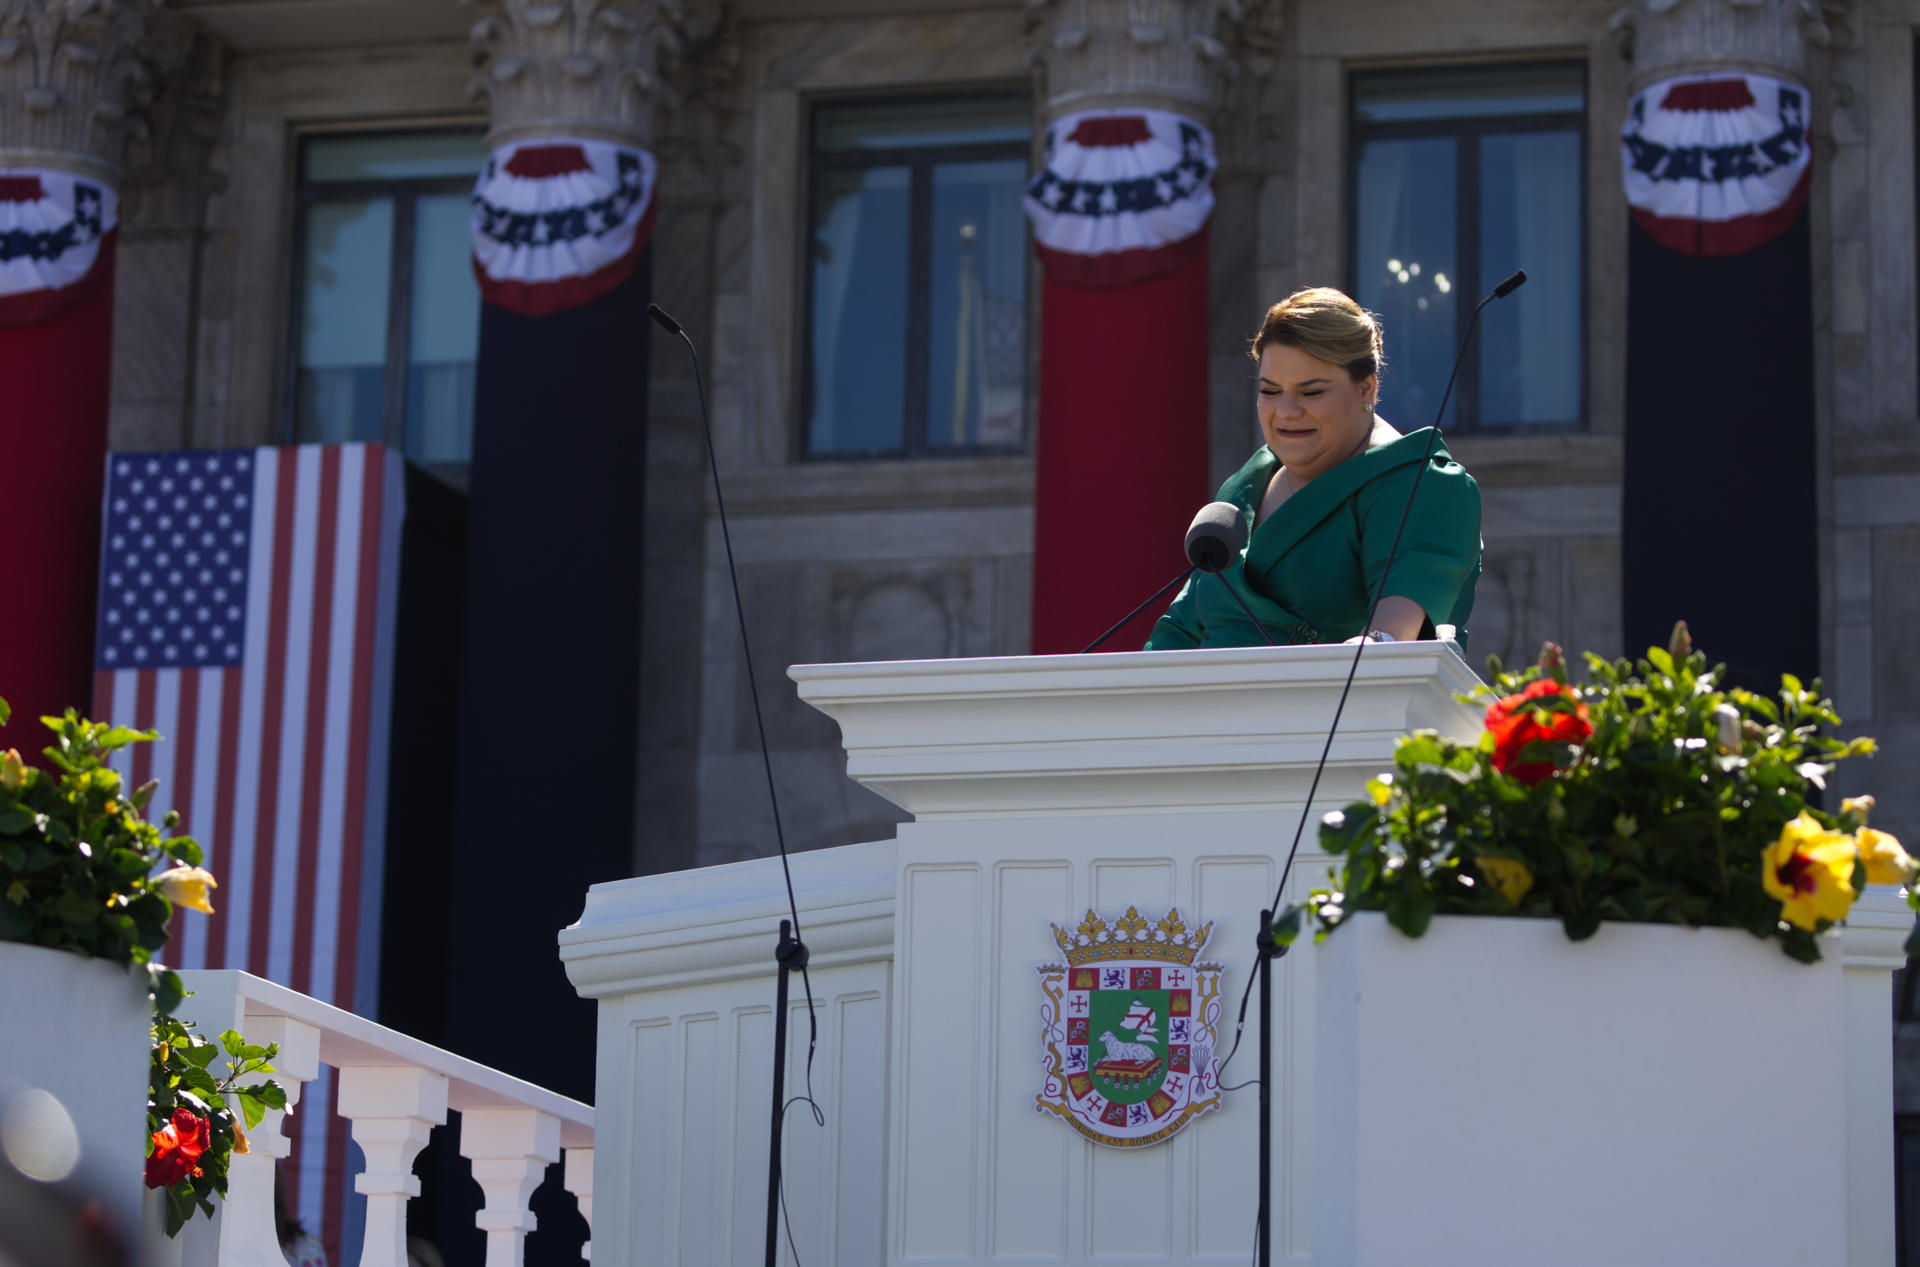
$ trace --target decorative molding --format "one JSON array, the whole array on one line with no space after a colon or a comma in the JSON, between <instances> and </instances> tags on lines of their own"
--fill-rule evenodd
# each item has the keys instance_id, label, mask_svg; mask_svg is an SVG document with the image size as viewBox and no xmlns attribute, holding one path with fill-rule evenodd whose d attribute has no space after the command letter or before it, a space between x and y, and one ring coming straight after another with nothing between
<instances>
[{"instance_id":1,"label":"decorative molding","mask_svg":"<svg viewBox=\"0 0 1920 1267\"><path fill-rule=\"evenodd\" d=\"M1244 71L1271 73L1279 24L1278 7L1272 0L1027 0L1028 63L1039 68L1044 97L1043 124L1065 114L1092 109L1135 106L1173 110L1208 124L1238 96L1234 86Z\"/></svg>"},{"instance_id":2,"label":"decorative molding","mask_svg":"<svg viewBox=\"0 0 1920 1267\"><path fill-rule=\"evenodd\" d=\"M465 0L481 11L470 32L471 57L479 72L469 84L469 96L489 101L492 113L489 149L513 141L560 135L588 136L644 147L652 143L657 107L677 108L681 97L673 76L690 45L702 42L719 23L717 7L709 0Z\"/></svg>"},{"instance_id":3,"label":"decorative molding","mask_svg":"<svg viewBox=\"0 0 1920 1267\"><path fill-rule=\"evenodd\" d=\"M1833 35L1822 6L1814 0L1635 0L1614 13L1608 25L1623 55L1633 61L1633 91L1654 79L1694 72L1741 70L1787 77L1806 84L1809 46L1827 47Z\"/></svg>"},{"instance_id":4,"label":"decorative molding","mask_svg":"<svg viewBox=\"0 0 1920 1267\"><path fill-rule=\"evenodd\" d=\"M228 174L212 167L228 103L229 48L221 37L196 28L190 20L170 12L160 15L154 45L168 49L166 62L179 67L147 111L147 125L128 139L122 219L129 229L152 228L198 230L203 224L208 200L228 187Z\"/></svg>"},{"instance_id":5,"label":"decorative molding","mask_svg":"<svg viewBox=\"0 0 1920 1267\"><path fill-rule=\"evenodd\" d=\"M161 0L0 0L0 166L48 167L92 176L117 184L123 169L128 137L144 128L143 110L152 99L153 84L178 43L153 21L161 10Z\"/></svg>"}]
</instances>

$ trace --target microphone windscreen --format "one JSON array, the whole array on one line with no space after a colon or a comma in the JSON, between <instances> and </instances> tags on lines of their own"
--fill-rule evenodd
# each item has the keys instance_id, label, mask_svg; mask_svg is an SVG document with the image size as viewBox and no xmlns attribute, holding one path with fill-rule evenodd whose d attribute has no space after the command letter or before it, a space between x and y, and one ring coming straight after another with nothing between
<instances>
[{"instance_id":1,"label":"microphone windscreen","mask_svg":"<svg viewBox=\"0 0 1920 1267\"><path fill-rule=\"evenodd\" d=\"M1216 572L1223 570L1237 557L1247 544L1248 532L1246 521L1239 507L1230 502L1216 501L1205 506L1196 514L1186 535L1185 548L1189 564L1203 571Z\"/></svg>"},{"instance_id":2,"label":"microphone windscreen","mask_svg":"<svg viewBox=\"0 0 1920 1267\"><path fill-rule=\"evenodd\" d=\"M1496 298L1503 298L1517 289L1527 281L1527 276L1524 269L1518 269L1496 287L1493 293Z\"/></svg>"},{"instance_id":3,"label":"microphone windscreen","mask_svg":"<svg viewBox=\"0 0 1920 1267\"><path fill-rule=\"evenodd\" d=\"M682 327L656 303L650 303L647 309L648 315L658 324L670 334L676 336L681 336L683 332Z\"/></svg>"}]
</instances>

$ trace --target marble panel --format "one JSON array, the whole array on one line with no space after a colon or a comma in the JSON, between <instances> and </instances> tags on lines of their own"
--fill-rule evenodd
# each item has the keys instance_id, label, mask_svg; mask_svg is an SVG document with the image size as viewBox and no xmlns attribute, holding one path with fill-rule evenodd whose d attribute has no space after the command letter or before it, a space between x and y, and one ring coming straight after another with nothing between
<instances>
[{"instance_id":1,"label":"marble panel","mask_svg":"<svg viewBox=\"0 0 1920 1267\"><path fill-rule=\"evenodd\" d=\"M1920 527L1888 527L1875 532L1873 603L1875 717L1893 720L1920 720L1920 586L1914 583L1920 575Z\"/></svg>"},{"instance_id":2,"label":"marble panel","mask_svg":"<svg viewBox=\"0 0 1920 1267\"><path fill-rule=\"evenodd\" d=\"M130 232L121 238L115 259L111 396L116 401L172 402L176 411L175 434L166 447L179 443L179 415L187 388L193 291L193 235L186 232Z\"/></svg>"},{"instance_id":3,"label":"marble panel","mask_svg":"<svg viewBox=\"0 0 1920 1267\"><path fill-rule=\"evenodd\" d=\"M1593 652L1614 659L1625 652L1621 605L1621 578L1620 545L1617 534L1568 540L1563 544L1565 585L1564 618L1559 641L1569 649Z\"/></svg>"}]
</instances>

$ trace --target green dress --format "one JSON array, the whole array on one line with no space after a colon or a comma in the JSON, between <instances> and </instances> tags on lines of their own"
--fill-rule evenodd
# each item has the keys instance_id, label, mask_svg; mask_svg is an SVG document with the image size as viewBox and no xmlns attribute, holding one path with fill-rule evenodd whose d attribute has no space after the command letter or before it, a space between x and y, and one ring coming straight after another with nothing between
<instances>
[{"instance_id":1,"label":"green dress","mask_svg":"<svg viewBox=\"0 0 1920 1267\"><path fill-rule=\"evenodd\" d=\"M1338 642L1362 633L1372 596L1385 568L1432 429L1422 429L1360 453L1300 487L1252 532L1248 546L1219 576L1194 574L1155 626L1147 650L1266 645L1266 641L1222 584L1232 585L1276 641L1285 644ZM1481 571L1480 498L1475 480L1438 444L1418 491L1385 591L1420 603L1431 625L1452 624L1464 649L1476 582ZM1218 499L1236 504L1251 525L1279 462L1264 444L1220 489Z\"/></svg>"}]
</instances>

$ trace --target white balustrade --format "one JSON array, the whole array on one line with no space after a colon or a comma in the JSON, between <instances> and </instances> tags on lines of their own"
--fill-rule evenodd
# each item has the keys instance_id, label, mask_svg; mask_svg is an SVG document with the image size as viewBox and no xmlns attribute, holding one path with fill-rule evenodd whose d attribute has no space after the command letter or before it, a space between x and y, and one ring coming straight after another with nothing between
<instances>
[{"instance_id":1,"label":"white balustrade","mask_svg":"<svg viewBox=\"0 0 1920 1267\"><path fill-rule=\"evenodd\" d=\"M191 994L179 1011L211 1040L228 1027L239 1030L250 1043L280 1045L272 1077L287 1091L288 1110L271 1112L248 1137L252 1152L232 1159L227 1199L211 1224L195 1219L176 1241L159 1247L157 1227L145 1230L156 1259L186 1267L282 1267L273 1214L274 1167L293 1147L281 1128L300 1098L301 1089L326 1064L338 1072L337 1109L367 1161L353 1188L366 1198L365 1234L359 1267L406 1267L406 1203L421 1190L412 1166L435 1126L446 1122L449 1110L460 1113L459 1152L470 1160L486 1201L475 1222L487 1235L487 1267L521 1267L526 1234L536 1228L529 1204L550 1163L565 1157L565 1184L591 1226L594 1113L593 1108L268 981L235 971L190 971L179 974Z\"/></svg>"}]
</instances>

